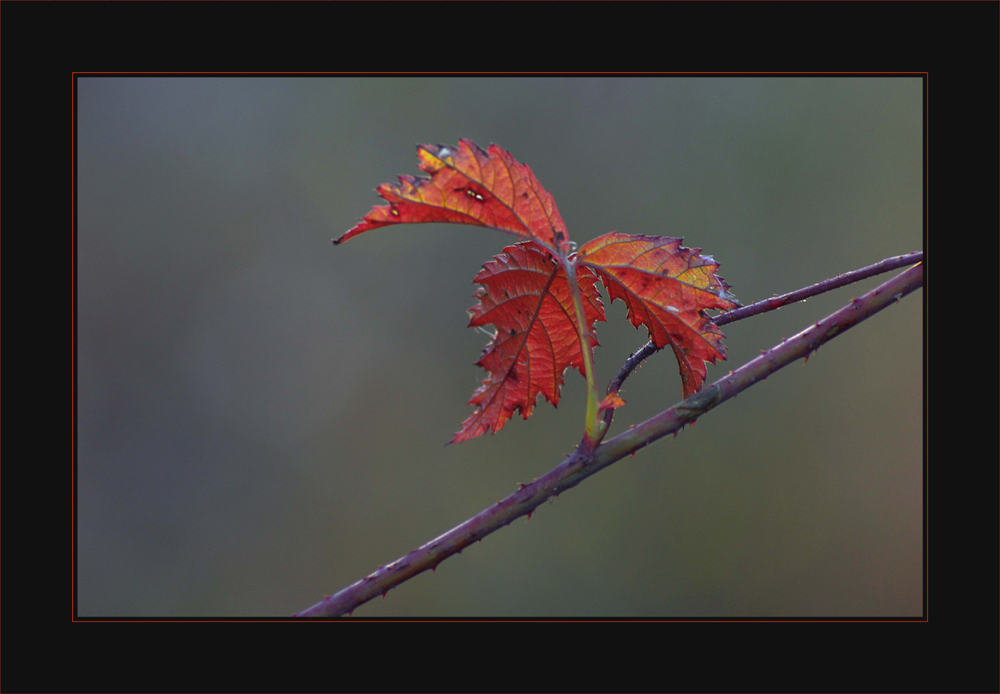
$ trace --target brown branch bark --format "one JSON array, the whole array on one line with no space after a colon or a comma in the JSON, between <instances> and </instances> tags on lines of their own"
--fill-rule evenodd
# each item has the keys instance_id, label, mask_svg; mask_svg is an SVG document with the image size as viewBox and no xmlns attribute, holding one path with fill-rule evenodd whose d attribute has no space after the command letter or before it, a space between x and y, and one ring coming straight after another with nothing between
<instances>
[{"instance_id":1,"label":"brown branch bark","mask_svg":"<svg viewBox=\"0 0 1000 694\"><path fill-rule=\"evenodd\" d=\"M821 345L897 301L924 284L924 268L922 263L903 272L792 337L782 342L685 400L590 450L582 445L553 470L447 532L299 613L301 617L339 616L350 613L358 606L428 569L433 569L443 560L521 516L528 515L547 499L568 489L620 459L681 428L717 406L796 360L807 356Z\"/></svg>"}]
</instances>

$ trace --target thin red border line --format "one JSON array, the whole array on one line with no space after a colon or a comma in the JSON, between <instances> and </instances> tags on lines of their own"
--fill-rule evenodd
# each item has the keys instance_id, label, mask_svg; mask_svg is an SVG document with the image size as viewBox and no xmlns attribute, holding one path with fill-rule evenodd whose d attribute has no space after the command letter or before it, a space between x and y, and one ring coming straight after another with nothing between
<instances>
[{"instance_id":1,"label":"thin red border line","mask_svg":"<svg viewBox=\"0 0 1000 694\"><path fill-rule=\"evenodd\" d=\"M623 622L851 622L929 622L929 465L927 459L929 440L927 423L928 367L926 254L929 238L929 71L886 73L874 72L847 73L827 72L767 72L763 73L745 72L616 73L612 72L528 73L519 74L545 76L564 74L589 75L654 75L671 76L694 75L756 75L767 76L826 75L921 76L923 80L923 147L924 196L923 201L923 228L925 259L924 302L924 527L924 619L722 619L696 620L674 619L601 619L592 621ZM78 619L76 615L76 418L76 203L75 196L76 174L76 84L79 76L115 74L136 76L153 75L328 75L366 74L390 76L385 73L365 72L302 72L246 72L224 73L196 72L75 72L71 74L71 279L72 283L71 332L71 582L71 621L131 622L135 621L164 622L184 621L191 622L268 622L272 621L285 622L331 621L326 619L214 619L210 618L148 619L129 620L93 618ZM588 620L497 619L475 620L398 620L374 618L359 618L351 621L424 622L464 621L501 622L571 622ZM450 72L446 73L427 73L405 72L391 75L443 74L489 74L506 75L511 73Z\"/></svg>"}]
</instances>

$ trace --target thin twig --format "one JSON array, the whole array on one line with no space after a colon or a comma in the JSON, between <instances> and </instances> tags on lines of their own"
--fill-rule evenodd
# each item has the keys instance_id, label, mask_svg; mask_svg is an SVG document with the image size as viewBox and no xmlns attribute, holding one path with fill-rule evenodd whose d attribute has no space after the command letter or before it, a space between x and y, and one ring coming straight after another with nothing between
<instances>
[{"instance_id":1,"label":"thin twig","mask_svg":"<svg viewBox=\"0 0 1000 694\"><path fill-rule=\"evenodd\" d=\"M779 296L768 299L721 314L711 320L715 325L720 326L801 301L837 288L903 267L913 265L923 261L923 251L917 251L908 254L892 257L869 266L845 273L804 288Z\"/></svg>"},{"instance_id":2,"label":"thin twig","mask_svg":"<svg viewBox=\"0 0 1000 694\"><path fill-rule=\"evenodd\" d=\"M723 313L711 319L715 325L720 326L783 307L873 276L923 261L923 250L889 258L869 266L848 272L795 291ZM649 341L627 359L616 377L611 382L606 391L608 395L619 392L624 382L639 365L658 350L653 342ZM604 419L609 426L614 410L605 410Z\"/></svg>"},{"instance_id":3,"label":"thin twig","mask_svg":"<svg viewBox=\"0 0 1000 694\"><path fill-rule=\"evenodd\" d=\"M668 434L676 432L710 410L799 358L806 357L824 343L892 304L924 284L924 267L920 264L903 272L834 313L774 347L689 398L589 451L583 446L548 473L449 531L298 614L303 617L339 616L350 613L358 606L428 569L434 569L443 560L521 516L530 514L547 499L577 485L583 480L625 456Z\"/></svg>"}]
</instances>

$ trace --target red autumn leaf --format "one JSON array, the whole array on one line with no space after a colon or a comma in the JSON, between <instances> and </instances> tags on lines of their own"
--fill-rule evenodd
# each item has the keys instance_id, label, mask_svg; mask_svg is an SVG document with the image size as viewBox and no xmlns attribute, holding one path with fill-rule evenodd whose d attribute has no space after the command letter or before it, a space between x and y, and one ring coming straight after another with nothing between
<instances>
[{"instance_id":1,"label":"red autumn leaf","mask_svg":"<svg viewBox=\"0 0 1000 694\"><path fill-rule=\"evenodd\" d=\"M384 183L376 191L389 202L389 206L377 206L360 222L333 243L338 244L369 230L394 224L439 222L465 224L490 227L537 241L553 250L564 252L569 248L567 230L553 198L540 184L529 167L519 163L507 152L493 144L485 152L469 140L460 139L457 149L439 145L420 145L417 149L420 170L430 174L430 178L401 175L399 185Z\"/></svg>"},{"instance_id":2,"label":"red autumn leaf","mask_svg":"<svg viewBox=\"0 0 1000 694\"><path fill-rule=\"evenodd\" d=\"M466 420L451 442L460 442L490 431L497 432L518 409L526 420L530 415L540 393L554 405L558 404L564 371L571 366L583 372L583 357L577 330L574 303L564 270L545 249L533 242L523 242L509 247L485 265L474 281L483 285L477 292L479 303L471 309L470 327L493 324L497 331L477 363L489 372L489 376L475 392L469 403L476 406L476 411ZM595 285L597 278L589 269L581 267L577 271L577 281L582 293L587 334L593 335L594 321L605 320L603 306ZM591 345L598 345L596 337L591 337Z\"/></svg>"},{"instance_id":3,"label":"red autumn leaf","mask_svg":"<svg viewBox=\"0 0 1000 694\"><path fill-rule=\"evenodd\" d=\"M490 373L469 402L477 407L451 442L463 441L490 431L496 433L517 410L527 420L540 393L556 406L566 368L585 369L573 299L563 263L575 266L586 322L584 332L596 347L593 323L606 317L595 284L598 276L608 289L612 301L620 297L627 305L632 324L646 325L658 349L670 344L679 363L685 398L699 390L706 376L705 364L726 356L721 333L704 312L708 309L729 310L739 305L728 291L729 285L715 274L718 264L698 250L681 247L679 239L611 233L588 242L573 255L566 228L552 197L538 182L531 169L494 144L485 151L464 138L456 148L438 145L420 145L417 149L419 168L431 177L399 176L399 185L384 183L376 191L390 204L374 207L361 221L333 243L340 243L372 229L402 223L446 222L491 227L526 239L507 248L484 266L475 281L482 284L469 326L495 325L496 333L477 363ZM625 403L615 393L600 402L599 411L620 407Z\"/></svg>"},{"instance_id":4,"label":"red autumn leaf","mask_svg":"<svg viewBox=\"0 0 1000 694\"><path fill-rule=\"evenodd\" d=\"M685 399L700 389L706 375L705 363L727 358L722 331L704 314L706 309L730 310L740 306L728 291L729 285L715 274L718 264L709 256L700 256L700 250L683 247L680 239L650 236L634 236L612 232L587 243L578 252L579 261L595 270L608 290L611 301L621 298L628 306L628 316L634 326L645 325L658 349L670 344L679 363Z\"/></svg>"}]
</instances>

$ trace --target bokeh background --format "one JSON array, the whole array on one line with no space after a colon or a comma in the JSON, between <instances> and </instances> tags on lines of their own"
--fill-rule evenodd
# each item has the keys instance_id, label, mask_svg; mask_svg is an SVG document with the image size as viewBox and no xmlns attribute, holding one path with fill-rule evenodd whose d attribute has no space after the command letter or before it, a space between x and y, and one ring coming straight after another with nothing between
<instances>
[{"instance_id":1,"label":"bokeh background","mask_svg":"<svg viewBox=\"0 0 1000 694\"><path fill-rule=\"evenodd\" d=\"M581 243L609 231L677 236L715 256L738 298L749 304L922 246L922 82L917 78L470 78L81 78L78 82L78 609L86 616L281 616L301 610L457 524L559 463L582 436L585 381L570 371L558 410L541 401L528 422L516 417L497 435L446 447L484 373L473 365L488 338L465 326L479 266L516 238L481 228L427 224L376 230L336 248L330 243L380 201L372 189L399 174L416 174L415 143L496 142L530 167L556 200L573 239ZM354 616L912 616L922 612L922 290L699 419L697 425L625 459L443 564L355 611ZM711 381L877 285L885 276L724 328L730 361L708 369ZM681 384L671 355L660 353L628 380L612 434L679 401ZM597 374L603 387L648 335L632 327L620 301L598 327Z\"/></svg>"}]
</instances>

